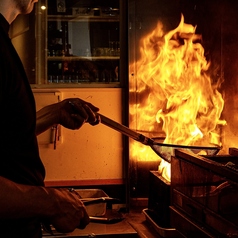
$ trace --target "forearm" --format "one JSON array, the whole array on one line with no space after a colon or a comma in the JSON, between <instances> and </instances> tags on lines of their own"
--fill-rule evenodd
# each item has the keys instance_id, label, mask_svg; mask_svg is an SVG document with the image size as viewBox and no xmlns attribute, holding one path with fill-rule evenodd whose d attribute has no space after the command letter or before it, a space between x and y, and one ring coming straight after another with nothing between
<instances>
[{"instance_id":1,"label":"forearm","mask_svg":"<svg viewBox=\"0 0 238 238\"><path fill-rule=\"evenodd\" d=\"M59 113L56 104L53 104L43 108L36 113L36 135L38 135L40 134L54 125L58 123L59 123L58 120L59 117L58 114Z\"/></svg>"},{"instance_id":2,"label":"forearm","mask_svg":"<svg viewBox=\"0 0 238 238\"><path fill-rule=\"evenodd\" d=\"M0 219L2 218L6 219L9 218L13 219L16 218L38 217L42 217L42 218L51 216L54 212L55 208L49 190L43 187L37 186L30 186L18 184L11 181L0 176Z\"/></svg>"},{"instance_id":3,"label":"forearm","mask_svg":"<svg viewBox=\"0 0 238 238\"><path fill-rule=\"evenodd\" d=\"M0 220L29 218L37 217L48 223L53 225L59 232L69 232L73 231L76 227L83 228L89 223L89 218L85 207L80 199L79 195L75 192L71 192L65 188L58 189L54 188L47 188L40 186L29 186L25 185L17 184L0 176Z\"/></svg>"}]
</instances>

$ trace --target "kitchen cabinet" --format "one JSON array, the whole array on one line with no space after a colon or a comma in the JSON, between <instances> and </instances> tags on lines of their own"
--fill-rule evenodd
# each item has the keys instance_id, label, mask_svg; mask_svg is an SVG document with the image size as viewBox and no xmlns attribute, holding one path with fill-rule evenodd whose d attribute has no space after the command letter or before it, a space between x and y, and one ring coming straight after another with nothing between
<instances>
[{"instance_id":1,"label":"kitchen cabinet","mask_svg":"<svg viewBox=\"0 0 238 238\"><path fill-rule=\"evenodd\" d=\"M48 1L47 28L47 33L48 37L46 63L47 83L103 83L118 82L118 71L120 55L119 30L119 5L118 1L112 1L106 5L99 2L95 3L76 1L70 1L59 0L55 1Z\"/></svg>"},{"instance_id":2,"label":"kitchen cabinet","mask_svg":"<svg viewBox=\"0 0 238 238\"><path fill-rule=\"evenodd\" d=\"M128 40L120 34L127 29L122 30L121 25L121 0L112 0L83 1L75 0L71 1L61 0L39 0L35 7L34 11L29 15L18 17L11 27L10 35L12 36L13 42L22 60L28 75L29 81L33 85L48 87L121 87L122 81L120 76L121 58L121 39Z\"/></svg>"}]
</instances>

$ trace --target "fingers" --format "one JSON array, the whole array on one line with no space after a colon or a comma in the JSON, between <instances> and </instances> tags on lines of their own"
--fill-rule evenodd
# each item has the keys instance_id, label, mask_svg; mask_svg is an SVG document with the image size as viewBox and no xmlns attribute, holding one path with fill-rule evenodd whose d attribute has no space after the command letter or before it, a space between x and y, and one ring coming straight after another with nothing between
<instances>
[{"instance_id":1,"label":"fingers","mask_svg":"<svg viewBox=\"0 0 238 238\"><path fill-rule=\"evenodd\" d=\"M74 112L74 113L80 115L86 122L88 118L87 110L86 112L85 108L85 104L78 100L75 100L73 103L70 99L69 103L72 105L72 108Z\"/></svg>"},{"instance_id":2,"label":"fingers","mask_svg":"<svg viewBox=\"0 0 238 238\"><path fill-rule=\"evenodd\" d=\"M84 108L87 113L88 117L86 121L87 122L91 124L91 125L95 125L99 124L100 120L100 116L99 115L94 113L94 111L93 113L91 109L86 103Z\"/></svg>"},{"instance_id":3,"label":"fingers","mask_svg":"<svg viewBox=\"0 0 238 238\"><path fill-rule=\"evenodd\" d=\"M91 110L93 113L94 111L94 113L99 111L99 108L94 106L94 105L81 99L77 98L69 98L71 99L66 99L67 102L77 109L77 108L80 109L80 107L87 105Z\"/></svg>"},{"instance_id":4,"label":"fingers","mask_svg":"<svg viewBox=\"0 0 238 238\"><path fill-rule=\"evenodd\" d=\"M82 210L83 213L82 216L84 218L79 221L80 222L78 226L77 227L77 228L82 229L83 229L89 224L90 220L88 215L86 211L86 209L84 205L83 206L85 209ZM69 189L69 193L70 192L74 194L79 198L81 203L83 204L83 202L81 200L81 196L73 189Z\"/></svg>"},{"instance_id":5,"label":"fingers","mask_svg":"<svg viewBox=\"0 0 238 238\"><path fill-rule=\"evenodd\" d=\"M84 122L87 122L91 124L92 125L97 125L100 121L100 117L96 113L99 109L91 104L84 101L80 99L69 99L68 102L71 105L74 112L72 115L76 118L74 119L84 120Z\"/></svg>"},{"instance_id":6,"label":"fingers","mask_svg":"<svg viewBox=\"0 0 238 238\"><path fill-rule=\"evenodd\" d=\"M88 214L87 215L86 211L85 209L83 219L81 219L78 227L76 228L83 229L89 224L90 220Z\"/></svg>"},{"instance_id":7,"label":"fingers","mask_svg":"<svg viewBox=\"0 0 238 238\"><path fill-rule=\"evenodd\" d=\"M73 122L69 123L68 124L67 128L74 129L78 129L86 122L84 118L77 114L71 114L71 118L73 119Z\"/></svg>"},{"instance_id":8,"label":"fingers","mask_svg":"<svg viewBox=\"0 0 238 238\"><path fill-rule=\"evenodd\" d=\"M101 121L101 119L99 115L97 113L96 118L97 119L93 122L88 122L93 126L99 124Z\"/></svg>"},{"instance_id":9,"label":"fingers","mask_svg":"<svg viewBox=\"0 0 238 238\"><path fill-rule=\"evenodd\" d=\"M80 223L78 227L76 228L83 229L87 226L90 221L88 214L87 214L85 206L83 205L85 209L84 211L83 209L83 216L82 214L83 219L80 220ZM81 197L75 190L71 188L72 189L69 189L70 192L75 194L80 200L80 202L84 203L81 201Z\"/></svg>"},{"instance_id":10,"label":"fingers","mask_svg":"<svg viewBox=\"0 0 238 238\"><path fill-rule=\"evenodd\" d=\"M70 232L71 232L76 228L84 229L87 225L89 222L89 217L87 213L86 209L80 198L78 194L70 191L66 189L57 189L55 195L57 196L56 200L58 205L59 203L60 205L58 208L56 213L50 218L50 221L57 231L65 233Z\"/></svg>"}]
</instances>

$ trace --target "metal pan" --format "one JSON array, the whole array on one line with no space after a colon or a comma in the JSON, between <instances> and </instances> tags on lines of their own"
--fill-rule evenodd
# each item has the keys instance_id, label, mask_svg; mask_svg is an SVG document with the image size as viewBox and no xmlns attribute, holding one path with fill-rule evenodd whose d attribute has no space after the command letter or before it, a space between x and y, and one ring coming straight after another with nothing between
<instances>
[{"instance_id":1,"label":"metal pan","mask_svg":"<svg viewBox=\"0 0 238 238\"><path fill-rule=\"evenodd\" d=\"M119 123L99 113L97 113L99 114L101 123L127 136L145 145L149 146L153 149L155 153L168 162L171 162L171 157L174 153L174 149L185 149L190 151L196 154L203 152L207 155L215 155L220 151L221 147L215 146L191 146L183 145L167 144L163 143L162 139L160 138L151 138L147 137L142 134L138 133Z\"/></svg>"}]
</instances>

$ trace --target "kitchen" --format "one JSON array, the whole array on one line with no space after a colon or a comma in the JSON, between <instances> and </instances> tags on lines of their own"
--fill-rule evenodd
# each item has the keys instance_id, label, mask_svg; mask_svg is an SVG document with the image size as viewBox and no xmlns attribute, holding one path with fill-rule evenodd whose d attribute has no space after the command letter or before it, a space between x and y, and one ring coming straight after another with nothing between
<instances>
[{"instance_id":1,"label":"kitchen","mask_svg":"<svg viewBox=\"0 0 238 238\"><path fill-rule=\"evenodd\" d=\"M212 89L220 96L217 92L222 92L224 99L215 101L221 103L218 107L224 110L215 112L218 118L212 119L218 123L211 134L216 135L212 142L220 148L219 154L228 155L230 147L236 147L237 138L236 125L237 121L236 94L237 87L236 78L236 67L237 51L235 46L236 40L236 31L235 10L238 4L234 1L209 1L174 1L170 2L150 0L145 7L143 1L116 1L107 5L100 2L82 1L72 1L73 7L67 5L69 1L39 1L33 14L15 22L12 28L12 39L26 64L26 68L35 96L38 109L47 104L72 97L79 97L96 105L100 108L100 113L149 137L158 138L164 137L165 131L161 129L161 124L149 118L145 118L145 125L139 125L143 121L140 116L151 116L150 108L161 108L161 103L147 104L148 89L155 87L156 83L150 83L145 87L144 81L140 83L141 73L140 59L143 46L139 44L148 35L156 29L158 22L162 22L163 28L158 29L167 33L179 26L182 21L188 24L183 37L170 39L183 46L184 42L191 42L189 33L197 37L202 34L202 45L205 49L205 59L212 62L208 72L212 77ZM157 171L162 159L156 155L146 160L141 159L142 151L146 149L112 129L101 124L95 127L84 126L80 131L69 131L60 127L53 128L40 137L39 141L41 157L46 167L46 186L104 189L109 196L120 198L122 204L116 204L131 212L134 206L139 207L140 213L143 209L148 207L149 188L152 183L150 171ZM57 39L64 50L49 50L49 36L58 34ZM34 50L27 50L22 47L24 41L29 39ZM181 141L177 142L167 138L169 144L181 144ZM167 116L154 112L164 121ZM165 233L170 235L171 230L161 228ZM142 215L142 219L149 219L147 213ZM150 98L155 100L156 96L154 92ZM207 137L202 145L207 147ZM163 33L154 36L163 38ZM134 146L139 153L134 155ZM159 41L160 47L164 40ZM49 11L46 6L52 6ZM145 155L151 155L146 150ZM181 14L185 16L181 21ZM139 89L142 84L144 90ZM142 102L146 102L143 109ZM213 9L217 9L214 14ZM141 90L144 94L139 94Z\"/></svg>"}]
</instances>

